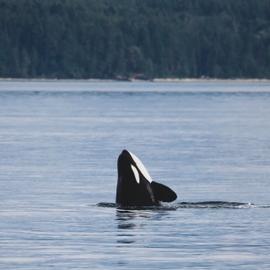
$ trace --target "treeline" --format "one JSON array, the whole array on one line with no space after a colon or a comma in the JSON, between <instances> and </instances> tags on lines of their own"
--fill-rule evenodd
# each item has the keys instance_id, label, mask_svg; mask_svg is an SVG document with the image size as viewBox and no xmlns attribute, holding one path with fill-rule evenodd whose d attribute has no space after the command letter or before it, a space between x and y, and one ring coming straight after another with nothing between
<instances>
[{"instance_id":1,"label":"treeline","mask_svg":"<svg viewBox=\"0 0 270 270\"><path fill-rule=\"evenodd\" d=\"M0 77L20 77L27 78L31 77L62 78L126 78L135 76L148 78L157 77L186 77L195 78L204 77L227 78L270 78L270 0L264 0L82 0L0 0Z\"/></svg>"}]
</instances>

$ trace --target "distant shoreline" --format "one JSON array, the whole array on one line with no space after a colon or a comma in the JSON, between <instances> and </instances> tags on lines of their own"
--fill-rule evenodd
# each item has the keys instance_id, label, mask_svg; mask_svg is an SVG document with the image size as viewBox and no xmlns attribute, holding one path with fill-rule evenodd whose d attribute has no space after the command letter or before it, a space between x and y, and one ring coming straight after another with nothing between
<instances>
[{"instance_id":1,"label":"distant shoreline","mask_svg":"<svg viewBox=\"0 0 270 270\"><path fill-rule=\"evenodd\" d=\"M152 83L176 83L209 82L225 82L223 83L230 82L240 82L238 83L245 82L251 82L249 83L256 82L269 82L270 84L270 79L249 78L245 79L241 78L230 79L208 78L156 78L147 80L137 79L129 79L125 80L111 79L76 79L48 78L0 78L0 82L3 81L7 82L10 81L32 82L30 81L37 82L55 82L59 81L59 82L63 81L82 82L91 82L96 83L101 82L117 82L134 83L138 82L147 83L147 82Z\"/></svg>"},{"instance_id":2,"label":"distant shoreline","mask_svg":"<svg viewBox=\"0 0 270 270\"><path fill-rule=\"evenodd\" d=\"M163 79L143 80L133 80L129 81L117 80L80 79L39 79L35 78L31 79L14 79L2 78L0 81L0 93L7 92L32 92L36 93L43 92L70 92L74 93L78 92L91 93L167 93L270 93L270 80L262 79L203 79L205 78L197 79Z\"/></svg>"}]
</instances>

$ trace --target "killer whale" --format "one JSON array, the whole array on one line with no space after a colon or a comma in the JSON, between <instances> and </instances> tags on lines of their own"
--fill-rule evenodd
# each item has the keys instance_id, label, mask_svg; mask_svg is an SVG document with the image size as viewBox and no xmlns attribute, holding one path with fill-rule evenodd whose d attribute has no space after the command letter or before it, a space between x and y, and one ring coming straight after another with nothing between
<instances>
[{"instance_id":1,"label":"killer whale","mask_svg":"<svg viewBox=\"0 0 270 270\"><path fill-rule=\"evenodd\" d=\"M123 150L119 156L117 162L118 174L118 178L116 192L116 204L120 206L151 206L158 205L162 202L169 202L174 201L177 197L176 193L168 187L162 184L153 181L147 170L143 164L137 156L127 150Z\"/></svg>"}]
</instances>

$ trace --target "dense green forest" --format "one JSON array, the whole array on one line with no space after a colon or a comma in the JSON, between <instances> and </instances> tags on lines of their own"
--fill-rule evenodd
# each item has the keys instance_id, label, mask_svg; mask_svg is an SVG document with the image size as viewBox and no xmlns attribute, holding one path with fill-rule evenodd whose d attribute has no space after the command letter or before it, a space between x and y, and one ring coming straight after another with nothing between
<instances>
[{"instance_id":1,"label":"dense green forest","mask_svg":"<svg viewBox=\"0 0 270 270\"><path fill-rule=\"evenodd\" d=\"M227 78L270 78L270 0L265 0L0 0L0 77L47 78L126 78L135 76L149 78L158 77L197 78L204 77Z\"/></svg>"}]
</instances>

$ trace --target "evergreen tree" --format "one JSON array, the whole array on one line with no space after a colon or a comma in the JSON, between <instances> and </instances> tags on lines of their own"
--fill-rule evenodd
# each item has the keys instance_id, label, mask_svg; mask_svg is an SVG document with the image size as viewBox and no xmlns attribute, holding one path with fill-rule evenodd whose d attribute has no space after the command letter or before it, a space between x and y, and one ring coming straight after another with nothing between
<instances>
[{"instance_id":1,"label":"evergreen tree","mask_svg":"<svg viewBox=\"0 0 270 270\"><path fill-rule=\"evenodd\" d=\"M270 0L264 0L225 0L149 0L145 1L137 0L52 0L48 1L36 0L0 0L0 77L9 77L86 78L123 78L136 76L147 77L188 77L247 78L270 78Z\"/></svg>"}]
</instances>

